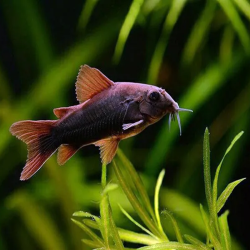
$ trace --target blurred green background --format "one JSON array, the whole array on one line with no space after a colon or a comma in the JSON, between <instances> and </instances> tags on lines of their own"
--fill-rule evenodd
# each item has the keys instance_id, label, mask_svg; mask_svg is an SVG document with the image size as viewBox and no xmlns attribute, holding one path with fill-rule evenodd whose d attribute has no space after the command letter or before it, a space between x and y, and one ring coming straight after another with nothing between
<instances>
[{"instance_id":1,"label":"blurred green background","mask_svg":"<svg viewBox=\"0 0 250 250\"><path fill-rule=\"evenodd\" d=\"M78 104L75 97L74 84L80 65L85 64L98 68L113 81L123 81L142 82L161 86L184 108L192 109L194 113L180 113L183 133L180 138L177 122L172 123L170 132L166 117L137 136L121 142L120 146L141 174L148 188L150 195L153 195L156 178L162 168L167 169L160 198L162 208L168 207L180 222L183 233L188 233L204 240L204 229L199 217L192 217L188 209L198 210L198 205L205 200L202 169L202 140L205 127L209 128L211 135L211 162L213 174L233 136L242 130L246 131L224 163L219 182L221 190L231 181L249 176L250 152L249 128L250 122L250 3L246 0L139 0L129 1L101 0L73 1L1 0L0 5L0 201L0 250L13 249L86 249L80 240L84 235L70 220L72 213L78 210L85 210L99 215L100 184L101 166L98 149L93 146L86 147L79 152L62 167L57 166L55 154L33 178L25 182L18 181L26 159L26 145L9 134L9 127L15 121L29 119L54 119L53 108ZM250 249L249 234L249 183L248 178L234 192L225 206L230 210L229 220L230 230L240 249ZM117 190L111 195L115 220L118 225L127 228L134 228L117 209L117 201L133 214L132 210L121 191ZM110 168L110 180L115 181Z\"/></svg>"}]
</instances>

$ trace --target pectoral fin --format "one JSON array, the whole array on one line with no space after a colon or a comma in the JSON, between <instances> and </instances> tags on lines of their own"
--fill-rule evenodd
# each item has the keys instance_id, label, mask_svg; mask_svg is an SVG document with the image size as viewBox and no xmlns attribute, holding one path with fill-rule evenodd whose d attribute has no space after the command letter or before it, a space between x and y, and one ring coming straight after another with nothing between
<instances>
[{"instance_id":1,"label":"pectoral fin","mask_svg":"<svg viewBox=\"0 0 250 250\"><path fill-rule=\"evenodd\" d=\"M126 130L132 127L134 127L144 122L142 121L144 120L140 120L134 123L123 124L122 126L123 130Z\"/></svg>"},{"instance_id":2,"label":"pectoral fin","mask_svg":"<svg viewBox=\"0 0 250 250\"><path fill-rule=\"evenodd\" d=\"M102 163L107 164L111 162L115 155L118 147L119 141L119 139L116 139L111 138L107 139L101 140L95 143L95 146L99 146L100 148L100 154L102 162Z\"/></svg>"},{"instance_id":3,"label":"pectoral fin","mask_svg":"<svg viewBox=\"0 0 250 250\"><path fill-rule=\"evenodd\" d=\"M62 165L72 157L80 148L81 147L77 148L71 145L66 144L68 145L61 145L58 150L57 159L58 164L61 165Z\"/></svg>"}]
</instances>

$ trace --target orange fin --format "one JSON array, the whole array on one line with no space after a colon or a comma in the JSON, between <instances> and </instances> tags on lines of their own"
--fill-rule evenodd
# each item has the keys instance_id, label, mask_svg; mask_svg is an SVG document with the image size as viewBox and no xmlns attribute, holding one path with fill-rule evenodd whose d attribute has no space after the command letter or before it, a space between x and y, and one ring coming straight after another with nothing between
<instances>
[{"instance_id":1,"label":"orange fin","mask_svg":"<svg viewBox=\"0 0 250 250\"><path fill-rule=\"evenodd\" d=\"M114 139L111 138L107 139L101 140L95 143L95 146L99 146L100 148L100 154L102 161L102 163L107 164L111 162L115 155L118 147L119 141L118 139Z\"/></svg>"},{"instance_id":2,"label":"orange fin","mask_svg":"<svg viewBox=\"0 0 250 250\"><path fill-rule=\"evenodd\" d=\"M80 69L77 78L76 86L76 90L77 100L81 103L91 98L95 95L101 92L106 89L110 88L115 83L109 79L102 73L97 69L96 68L92 68L87 65L84 65L80 67Z\"/></svg>"},{"instance_id":3,"label":"orange fin","mask_svg":"<svg viewBox=\"0 0 250 250\"><path fill-rule=\"evenodd\" d=\"M79 149L67 144L68 145L64 144L66 145L61 145L58 150L57 161L59 165L62 165L72 157Z\"/></svg>"},{"instance_id":4,"label":"orange fin","mask_svg":"<svg viewBox=\"0 0 250 250\"><path fill-rule=\"evenodd\" d=\"M74 106L70 106L72 107L62 107L53 109L53 111L57 118L59 118L59 119L72 112L77 108Z\"/></svg>"},{"instance_id":5,"label":"orange fin","mask_svg":"<svg viewBox=\"0 0 250 250\"><path fill-rule=\"evenodd\" d=\"M51 128L55 125L56 121L32 121L26 120L28 121L22 121L14 123L10 128L10 132L19 139L27 144L28 151L28 155L26 163L21 174L20 180L27 180L37 172L43 165L50 156L54 153L58 146L51 135Z\"/></svg>"}]
</instances>

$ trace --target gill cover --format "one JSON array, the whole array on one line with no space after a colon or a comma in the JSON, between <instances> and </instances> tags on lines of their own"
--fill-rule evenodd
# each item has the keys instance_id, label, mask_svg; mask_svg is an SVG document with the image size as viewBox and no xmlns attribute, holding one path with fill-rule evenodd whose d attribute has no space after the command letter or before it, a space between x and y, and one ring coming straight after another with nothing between
<instances>
[{"instance_id":1,"label":"gill cover","mask_svg":"<svg viewBox=\"0 0 250 250\"><path fill-rule=\"evenodd\" d=\"M147 115L151 117L156 118L161 117L159 116L163 115L163 111L164 112L161 108L157 107L157 106L154 102L154 104L144 99L140 102L139 109L142 114L143 114Z\"/></svg>"}]
</instances>

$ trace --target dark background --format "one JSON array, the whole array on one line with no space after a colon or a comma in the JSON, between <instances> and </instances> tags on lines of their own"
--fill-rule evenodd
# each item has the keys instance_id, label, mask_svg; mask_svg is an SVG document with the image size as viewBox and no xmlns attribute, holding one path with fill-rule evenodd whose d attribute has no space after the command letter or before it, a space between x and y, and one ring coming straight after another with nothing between
<instances>
[{"instance_id":1,"label":"dark background","mask_svg":"<svg viewBox=\"0 0 250 250\"><path fill-rule=\"evenodd\" d=\"M9 134L9 127L15 121L29 119L55 119L52 110L56 107L76 105L74 84L80 65L85 64L98 68L113 81L123 81L142 82L161 86L184 108L192 109L194 113L181 113L183 135L179 136L177 122L172 123L170 132L167 126L167 117L135 137L122 142L120 146L144 178L147 183L154 183L148 189L153 196L154 184L161 169L165 167L166 171L163 187L174 190L191 199L197 204L205 202L202 162L202 144L203 136L206 126L210 131L212 176L231 141L237 133L243 130L244 134L225 160L219 180L219 193L223 190L228 183L249 175L250 73L249 69L250 39L249 33L250 5L246 2L248 8L244 8L232 1L227 5L211 1L186 1L182 8L171 1L104 1L70 1L2 0L0 6L0 249L81 249L83 235L70 220L72 213L78 210L90 211L98 215L98 203L100 196L100 184L101 166L98 149L91 145L83 149L61 168L57 165L55 156L51 158L39 172L31 180L24 182L18 180L26 158L26 146ZM247 179L236 188L225 207L230 210L229 219L230 232L242 249L250 249L248 238L250 218L247 205L249 201L249 180ZM124 28L128 35L123 41L117 39L127 19L132 21L131 27ZM128 15L131 5L135 2L140 5L138 13L133 23L133 16ZM127 228L130 224L115 210L117 225ZM178 216L178 208L173 204L169 204L162 192L162 208L167 205ZM115 51L115 47L125 45L119 58ZM192 232L200 236L202 232Z\"/></svg>"}]
</instances>

